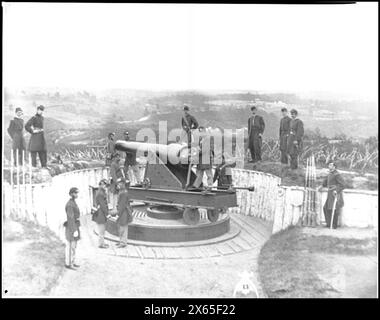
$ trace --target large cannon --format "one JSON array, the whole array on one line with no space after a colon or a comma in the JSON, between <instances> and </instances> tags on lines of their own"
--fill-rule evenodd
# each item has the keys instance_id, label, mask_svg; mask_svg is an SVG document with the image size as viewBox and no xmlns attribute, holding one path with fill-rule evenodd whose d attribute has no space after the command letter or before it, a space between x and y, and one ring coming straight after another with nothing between
<instances>
[{"instance_id":1,"label":"large cannon","mask_svg":"<svg viewBox=\"0 0 380 320\"><path fill-rule=\"evenodd\" d=\"M212 222L217 222L220 213L226 212L228 208L237 206L236 188L225 190L218 188L213 188L207 192L200 190L189 189L196 177L193 171L192 159L196 156L196 150L185 145L174 143L167 145L125 141L117 141L115 146L117 151L130 152L136 152L137 156L145 154L148 159L144 175L143 183L139 185L132 185L129 191L130 199L140 201L152 206L160 206L150 209L151 214L158 214L160 210L167 213L177 209L183 212L183 219L186 224L190 225L194 225L198 223L200 219L199 209L203 208L207 210L207 218ZM167 208L167 210L162 210L162 208Z\"/></svg>"}]
</instances>

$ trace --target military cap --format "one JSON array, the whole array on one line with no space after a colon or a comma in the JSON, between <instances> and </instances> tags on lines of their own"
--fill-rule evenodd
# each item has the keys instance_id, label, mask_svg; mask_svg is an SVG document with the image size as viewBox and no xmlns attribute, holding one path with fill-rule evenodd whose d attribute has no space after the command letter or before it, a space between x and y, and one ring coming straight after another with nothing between
<instances>
[{"instance_id":1,"label":"military cap","mask_svg":"<svg viewBox=\"0 0 380 320\"><path fill-rule=\"evenodd\" d=\"M251 111L254 110L258 109L257 108L254 104L252 107L251 105Z\"/></svg>"},{"instance_id":2,"label":"military cap","mask_svg":"<svg viewBox=\"0 0 380 320\"><path fill-rule=\"evenodd\" d=\"M79 191L79 189L75 187L71 187L73 188L70 188L69 193L69 195L72 195L74 193L78 193Z\"/></svg>"},{"instance_id":3,"label":"military cap","mask_svg":"<svg viewBox=\"0 0 380 320\"><path fill-rule=\"evenodd\" d=\"M189 106L185 104L183 110L185 111L189 111Z\"/></svg>"},{"instance_id":4,"label":"military cap","mask_svg":"<svg viewBox=\"0 0 380 320\"><path fill-rule=\"evenodd\" d=\"M43 105L39 105L37 108L37 111L39 109L43 111L44 111L45 107Z\"/></svg>"},{"instance_id":5,"label":"military cap","mask_svg":"<svg viewBox=\"0 0 380 320\"><path fill-rule=\"evenodd\" d=\"M124 134L129 135L129 132L127 131L125 131Z\"/></svg>"},{"instance_id":6,"label":"military cap","mask_svg":"<svg viewBox=\"0 0 380 320\"><path fill-rule=\"evenodd\" d=\"M22 109L19 107L18 106L15 110L15 113L20 112L22 112Z\"/></svg>"}]
</instances>

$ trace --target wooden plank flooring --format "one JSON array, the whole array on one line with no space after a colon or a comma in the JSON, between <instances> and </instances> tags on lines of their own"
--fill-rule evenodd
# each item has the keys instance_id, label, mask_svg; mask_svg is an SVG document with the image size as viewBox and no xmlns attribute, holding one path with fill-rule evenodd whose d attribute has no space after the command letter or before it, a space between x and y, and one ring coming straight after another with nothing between
<instances>
[{"instance_id":1,"label":"wooden plank flooring","mask_svg":"<svg viewBox=\"0 0 380 320\"><path fill-rule=\"evenodd\" d=\"M196 259L223 256L237 253L253 249L261 246L271 235L271 224L258 218L236 214L231 214L231 223L238 227L241 231L237 236L231 239L217 243L194 246L182 247L174 247L162 246L152 247L141 245L128 244L127 250L123 249L115 249L112 242L109 249L105 249L107 254L124 256L129 258L150 259ZM85 216L82 226L85 232L84 234L86 238L90 238L85 243L90 246L96 247L97 243L97 235L93 232L94 224L90 221L91 217Z\"/></svg>"}]
</instances>

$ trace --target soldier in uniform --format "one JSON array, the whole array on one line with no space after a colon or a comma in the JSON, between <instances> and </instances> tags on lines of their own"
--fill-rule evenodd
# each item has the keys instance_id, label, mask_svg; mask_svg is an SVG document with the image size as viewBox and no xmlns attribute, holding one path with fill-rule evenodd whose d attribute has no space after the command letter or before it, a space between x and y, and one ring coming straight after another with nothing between
<instances>
[{"instance_id":1,"label":"soldier in uniform","mask_svg":"<svg viewBox=\"0 0 380 320\"><path fill-rule=\"evenodd\" d=\"M107 198L107 179L102 179L99 183L99 188L96 194L95 199L95 205L98 209L94 215L93 220L97 223L97 227L99 240L98 244L99 248L107 248L110 246L104 242L104 238L106 227L107 218L110 216L109 213Z\"/></svg>"},{"instance_id":2,"label":"soldier in uniform","mask_svg":"<svg viewBox=\"0 0 380 320\"><path fill-rule=\"evenodd\" d=\"M187 143L190 145L192 141L191 130L196 129L200 126L199 125L195 117L189 114L189 107L186 105L184 105L184 114L182 118L182 127L185 132L186 132L187 138Z\"/></svg>"},{"instance_id":3,"label":"soldier in uniform","mask_svg":"<svg viewBox=\"0 0 380 320\"><path fill-rule=\"evenodd\" d=\"M129 177L129 168L130 168L135 179L137 184L141 184L140 174L140 170L137 164L136 158L137 152L135 151L126 151L125 154L124 171L125 177ZM130 139L128 131L124 131L124 139L125 141L129 141Z\"/></svg>"},{"instance_id":4,"label":"soldier in uniform","mask_svg":"<svg viewBox=\"0 0 380 320\"><path fill-rule=\"evenodd\" d=\"M228 189L232 187L232 168L236 167L236 160L227 153L222 154L222 163L217 166L214 175L213 181L218 181L218 187Z\"/></svg>"},{"instance_id":5,"label":"soldier in uniform","mask_svg":"<svg viewBox=\"0 0 380 320\"><path fill-rule=\"evenodd\" d=\"M116 222L119 228L119 234L120 240L116 247L123 248L127 246L128 234L128 224L132 223L133 218L132 213L133 211L130 205L130 200L128 194L128 190L130 185L129 181L122 178L118 178L117 185L119 192L117 208L117 213L118 217Z\"/></svg>"},{"instance_id":6,"label":"soldier in uniform","mask_svg":"<svg viewBox=\"0 0 380 320\"><path fill-rule=\"evenodd\" d=\"M336 229L338 225L338 220L340 215L341 209L344 205L343 195L343 191L345 187L345 182L341 175L337 170L337 166L335 162L331 161L328 163L329 173L319 188L319 191L322 187L326 187L328 189L328 193L326 201L323 208L327 228L331 226L331 221L334 229ZM334 207L334 203L336 200L334 215L332 211ZM333 222L331 220L333 214Z\"/></svg>"},{"instance_id":7,"label":"soldier in uniform","mask_svg":"<svg viewBox=\"0 0 380 320\"><path fill-rule=\"evenodd\" d=\"M210 135L203 126L198 129L200 133L200 138L198 150L199 150L199 162L197 165L196 178L193 184L194 188L198 189L202 183L203 179L204 173L206 173L207 179L207 189L211 188L213 184L212 165L212 160L211 139Z\"/></svg>"},{"instance_id":8,"label":"soldier in uniform","mask_svg":"<svg viewBox=\"0 0 380 320\"><path fill-rule=\"evenodd\" d=\"M256 106L251 106L252 116L248 120L248 137L249 135L248 145L251 155L251 162L255 163L253 162L261 161L261 155L262 137L265 128L265 124L264 120L262 116L256 114L257 110Z\"/></svg>"},{"instance_id":9,"label":"soldier in uniform","mask_svg":"<svg viewBox=\"0 0 380 320\"><path fill-rule=\"evenodd\" d=\"M287 140L289 135L290 129L290 123L291 119L288 115L288 112L286 108L281 108L282 118L280 122L279 137L280 146L281 158L281 163L286 164L288 164L287 143Z\"/></svg>"},{"instance_id":10,"label":"soldier in uniform","mask_svg":"<svg viewBox=\"0 0 380 320\"><path fill-rule=\"evenodd\" d=\"M15 111L16 115L10 122L8 129L8 132L12 140L12 144L14 164L16 167L17 163L17 151L18 153L18 161L19 165L22 165L24 160L23 155L25 151L25 142L23 134L24 125L24 121L22 118L23 114L22 109L18 107Z\"/></svg>"},{"instance_id":11,"label":"soldier in uniform","mask_svg":"<svg viewBox=\"0 0 380 320\"><path fill-rule=\"evenodd\" d=\"M106 161L105 165L108 166L110 166L112 161L113 156L114 156L116 151L115 148L115 144L114 139L115 133L109 133L108 135L108 139L106 147Z\"/></svg>"},{"instance_id":12,"label":"soldier in uniform","mask_svg":"<svg viewBox=\"0 0 380 320\"><path fill-rule=\"evenodd\" d=\"M118 193L117 186L117 180L120 178L124 178L124 169L120 164L120 159L121 159L120 155L117 151L112 158L112 162L110 168L110 175L111 179L109 189L111 193L111 196L112 210L116 210L117 204L117 197Z\"/></svg>"},{"instance_id":13,"label":"soldier in uniform","mask_svg":"<svg viewBox=\"0 0 380 320\"><path fill-rule=\"evenodd\" d=\"M41 105L37 107L37 112L35 116L34 116L26 123L25 128L31 135L29 142L29 151L31 152L32 164L33 168L37 166L37 152L41 163L41 167L46 167L47 161L47 154L46 141L45 141L43 125L44 119L43 114L44 110L44 106Z\"/></svg>"},{"instance_id":14,"label":"soldier in uniform","mask_svg":"<svg viewBox=\"0 0 380 320\"><path fill-rule=\"evenodd\" d=\"M75 200L78 196L79 191L77 187L72 187L69 192L70 198L65 207L67 218L66 222L64 223L65 231L66 242L65 259L65 267L74 270L80 266L75 263L76 250L77 246L77 242L80 238L80 225L79 221L80 213L79 208Z\"/></svg>"},{"instance_id":15,"label":"soldier in uniform","mask_svg":"<svg viewBox=\"0 0 380 320\"><path fill-rule=\"evenodd\" d=\"M303 122L297 117L298 113L294 108L290 112L291 114L290 129L287 141L287 152L290 157L290 163L291 169L298 169L298 157L301 152L302 148L302 141L304 133L304 129Z\"/></svg>"}]
</instances>

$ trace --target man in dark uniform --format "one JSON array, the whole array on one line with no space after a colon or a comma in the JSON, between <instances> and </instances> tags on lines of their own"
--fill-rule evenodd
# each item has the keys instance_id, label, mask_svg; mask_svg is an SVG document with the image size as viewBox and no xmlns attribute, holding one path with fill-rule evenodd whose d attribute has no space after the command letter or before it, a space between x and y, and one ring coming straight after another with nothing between
<instances>
[{"instance_id":1,"label":"man in dark uniform","mask_svg":"<svg viewBox=\"0 0 380 320\"><path fill-rule=\"evenodd\" d=\"M265 128L265 123L263 117L257 114L257 110L256 106L251 106L252 116L248 120L248 136L249 138L248 143L248 147L250 151L251 155L251 161L249 162L254 162L261 161L261 154L262 138Z\"/></svg>"},{"instance_id":2,"label":"man in dark uniform","mask_svg":"<svg viewBox=\"0 0 380 320\"><path fill-rule=\"evenodd\" d=\"M187 138L187 143L190 145L192 141L191 130L196 129L200 126L199 125L195 117L189 114L189 107L186 105L184 105L184 114L182 118L182 127L185 132L186 132Z\"/></svg>"},{"instance_id":3,"label":"man in dark uniform","mask_svg":"<svg viewBox=\"0 0 380 320\"><path fill-rule=\"evenodd\" d=\"M107 198L107 180L103 179L99 182L99 188L96 194L95 199L95 206L98 208L96 213L94 214L93 219L97 224L97 228L99 240L98 244L99 248L107 248L110 246L104 242L104 238L106 227L107 218L110 216L109 213Z\"/></svg>"},{"instance_id":4,"label":"man in dark uniform","mask_svg":"<svg viewBox=\"0 0 380 320\"><path fill-rule=\"evenodd\" d=\"M126 151L125 154L124 171L125 177L130 177L129 174L129 170L130 168L137 184L141 184L140 174L140 170L137 163L136 158L137 152L135 151ZM130 141L129 131L125 131L124 134L124 140L126 141Z\"/></svg>"},{"instance_id":5,"label":"man in dark uniform","mask_svg":"<svg viewBox=\"0 0 380 320\"><path fill-rule=\"evenodd\" d=\"M302 141L304 133L304 129L303 122L297 118L298 114L297 110L293 109L290 112L291 114L290 129L287 141L287 152L290 157L290 163L291 169L298 169L298 157L302 150Z\"/></svg>"},{"instance_id":6,"label":"man in dark uniform","mask_svg":"<svg viewBox=\"0 0 380 320\"><path fill-rule=\"evenodd\" d=\"M105 164L106 166L110 166L112 161L112 159L116 152L115 148L115 144L114 140L115 132L114 134L113 132L108 134L108 139L106 147L106 160Z\"/></svg>"},{"instance_id":7,"label":"man in dark uniform","mask_svg":"<svg viewBox=\"0 0 380 320\"><path fill-rule=\"evenodd\" d=\"M13 120L11 120L8 128L8 132L12 140L12 144L14 164L16 167L17 163L17 152L18 154L18 161L19 165L22 165L25 157L25 142L23 134L24 125L24 121L22 118L23 114L22 109L18 107L15 111L16 115ZM24 153L24 157L23 159L23 155Z\"/></svg>"},{"instance_id":8,"label":"man in dark uniform","mask_svg":"<svg viewBox=\"0 0 380 320\"><path fill-rule=\"evenodd\" d=\"M213 181L218 181L218 187L228 189L232 187L232 168L236 167L236 162L235 158L231 157L228 153L224 153L222 156L222 163L217 166L214 175Z\"/></svg>"},{"instance_id":9,"label":"man in dark uniform","mask_svg":"<svg viewBox=\"0 0 380 320\"><path fill-rule=\"evenodd\" d=\"M343 191L345 187L345 182L341 175L337 170L337 165L331 160L328 165L329 173L319 188L319 191L322 187L326 187L328 190L327 198L323 208L326 224L329 229L332 221L332 226L335 230L338 225L338 219L340 215L341 209L344 205L343 195ZM334 215L332 211L334 207L334 203L336 200ZM333 220L331 218L333 214Z\"/></svg>"},{"instance_id":10,"label":"man in dark uniform","mask_svg":"<svg viewBox=\"0 0 380 320\"><path fill-rule=\"evenodd\" d=\"M119 178L117 182L118 192L119 190L117 209L117 213L118 217L116 222L119 228L119 234L120 240L116 247L123 248L127 246L128 234L128 224L132 222L133 218L132 213L133 211L130 205L130 200L128 194L128 190L130 185L129 181L123 178Z\"/></svg>"},{"instance_id":11,"label":"man in dark uniform","mask_svg":"<svg viewBox=\"0 0 380 320\"><path fill-rule=\"evenodd\" d=\"M211 144L211 136L202 125L198 129L200 133L199 148L198 146L199 154L199 162L197 165L196 178L192 186L197 189L201 186L203 179L204 173L206 173L207 179L207 187L204 189L208 190L211 189L213 184L212 165L212 160L213 154Z\"/></svg>"},{"instance_id":12,"label":"man in dark uniform","mask_svg":"<svg viewBox=\"0 0 380 320\"><path fill-rule=\"evenodd\" d=\"M77 242L80 238L80 232L79 228L80 224L79 222L80 214L79 208L75 200L78 196L79 190L75 186L69 190L70 199L67 203L65 207L67 218L66 222L64 223L65 231L66 243L65 258L65 267L74 270L80 266L75 263L76 250L77 246Z\"/></svg>"},{"instance_id":13,"label":"man in dark uniform","mask_svg":"<svg viewBox=\"0 0 380 320\"><path fill-rule=\"evenodd\" d=\"M287 143L287 140L289 135L290 129L290 123L291 119L288 115L288 112L286 108L281 108L282 118L280 122L279 137L280 146L281 158L281 163L286 164L288 164Z\"/></svg>"},{"instance_id":14,"label":"man in dark uniform","mask_svg":"<svg viewBox=\"0 0 380 320\"><path fill-rule=\"evenodd\" d=\"M121 159L120 155L117 151L112 159L112 162L110 168L110 175L111 179L109 189L111 193L111 196L112 210L115 211L117 206L117 195L118 197L117 180L120 178L124 178L124 169L120 164L120 159Z\"/></svg>"},{"instance_id":15,"label":"man in dark uniform","mask_svg":"<svg viewBox=\"0 0 380 320\"><path fill-rule=\"evenodd\" d=\"M47 154L46 141L45 141L43 125L44 119L43 114L44 110L44 106L41 105L37 107L37 112L35 116L34 116L26 123L25 128L31 135L29 142L29 151L31 152L32 164L33 168L37 166L37 152L41 163L41 167L46 167L47 161Z\"/></svg>"}]
</instances>

